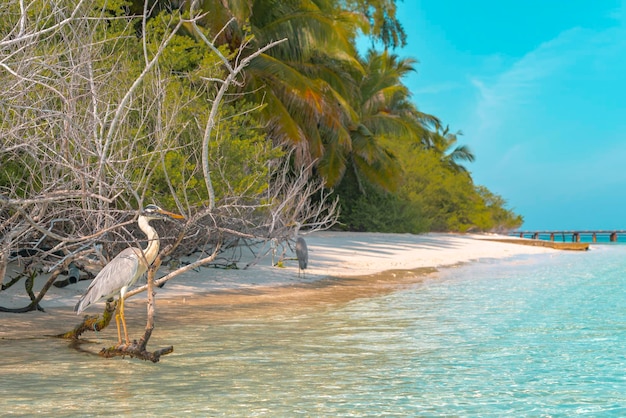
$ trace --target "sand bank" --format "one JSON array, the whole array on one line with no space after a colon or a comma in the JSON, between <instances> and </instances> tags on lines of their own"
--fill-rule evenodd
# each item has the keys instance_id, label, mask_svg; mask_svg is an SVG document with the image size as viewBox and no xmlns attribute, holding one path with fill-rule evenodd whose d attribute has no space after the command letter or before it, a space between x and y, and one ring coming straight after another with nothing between
<instances>
[{"instance_id":1,"label":"sand bank","mask_svg":"<svg viewBox=\"0 0 626 418\"><path fill-rule=\"evenodd\" d=\"M557 252L553 249L492 241L493 235L427 234L422 235L332 232L319 232L304 236L309 246L309 265L304 277L298 277L297 261L290 249L286 249L284 267L273 267L269 245L248 250L234 249L232 254L238 258L237 269L229 269L206 267L176 277L156 292L159 311L166 317L168 311L218 318L227 315L235 315L239 308L256 305L281 309L293 305L303 306L321 303L346 301L358 297L368 297L387 290L391 287L420 280L424 274L431 274L437 269L482 259L506 258L518 255ZM78 322L71 309L90 282L82 281L60 289L52 286L41 304L46 311L23 314L0 313L0 338L19 335L23 336L44 325L49 334L65 332ZM18 285L0 293L0 307L24 307L28 302L22 285ZM127 302L127 317L144 310L145 296L139 294ZM99 313L103 307L99 304L88 309L87 314ZM245 268L258 254L267 254L257 263ZM42 276L34 287L36 292L46 280ZM167 273L167 267L162 267L159 276ZM111 336L115 337L115 330L111 329Z\"/></svg>"}]
</instances>

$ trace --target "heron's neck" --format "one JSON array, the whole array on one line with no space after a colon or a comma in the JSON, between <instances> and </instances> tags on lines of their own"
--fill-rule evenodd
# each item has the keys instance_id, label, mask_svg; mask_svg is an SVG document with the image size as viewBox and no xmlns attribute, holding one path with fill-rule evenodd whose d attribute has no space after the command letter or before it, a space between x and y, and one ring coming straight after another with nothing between
<instances>
[{"instance_id":1,"label":"heron's neck","mask_svg":"<svg viewBox=\"0 0 626 418\"><path fill-rule=\"evenodd\" d=\"M152 264L156 258L158 254L159 250L159 238L156 230L149 225L149 220L143 216L138 217L138 224L140 228L146 235L148 239L148 243L147 247L143 250L144 256L146 259L148 266Z\"/></svg>"}]
</instances>

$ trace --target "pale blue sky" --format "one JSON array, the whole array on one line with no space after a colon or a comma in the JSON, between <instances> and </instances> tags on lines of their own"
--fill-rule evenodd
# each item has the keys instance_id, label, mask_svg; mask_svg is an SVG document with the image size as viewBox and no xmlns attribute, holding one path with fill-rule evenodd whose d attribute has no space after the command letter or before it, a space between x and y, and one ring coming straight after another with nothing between
<instances>
[{"instance_id":1,"label":"pale blue sky","mask_svg":"<svg viewBox=\"0 0 626 418\"><path fill-rule=\"evenodd\" d=\"M400 18L408 35L408 47L393 51L403 57L408 56L418 59L417 71L405 80L420 110L437 116L454 131L463 131L460 142L469 145L478 160L468 165L476 182L503 196L514 210L526 218L522 229L626 229L626 1L550 0L503 1L499 0L406 0L398 2Z\"/></svg>"}]
</instances>

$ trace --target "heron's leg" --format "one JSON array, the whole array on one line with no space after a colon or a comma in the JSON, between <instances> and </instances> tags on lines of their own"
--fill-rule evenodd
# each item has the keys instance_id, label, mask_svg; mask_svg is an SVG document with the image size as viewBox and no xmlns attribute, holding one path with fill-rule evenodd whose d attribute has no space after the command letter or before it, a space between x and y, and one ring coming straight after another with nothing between
<instances>
[{"instance_id":1,"label":"heron's leg","mask_svg":"<svg viewBox=\"0 0 626 418\"><path fill-rule=\"evenodd\" d=\"M125 286L120 289L120 295L118 301L118 305L119 309L118 314L124 331L125 341L128 346L129 343L129 339L125 319L124 307L124 303L125 295L127 290L127 286ZM119 345L123 344L120 332L119 323L118 326L118 333Z\"/></svg>"},{"instance_id":2,"label":"heron's leg","mask_svg":"<svg viewBox=\"0 0 626 418\"><path fill-rule=\"evenodd\" d=\"M124 298L123 295L120 299L120 317L124 331L125 341L128 346L129 343L129 338L126 325L124 313ZM120 338L120 344L121 342L121 336Z\"/></svg>"},{"instance_id":3,"label":"heron's leg","mask_svg":"<svg viewBox=\"0 0 626 418\"><path fill-rule=\"evenodd\" d=\"M119 300L118 300L116 308L115 318L116 322L118 338L118 345L122 344L121 332L120 325L120 305L121 301Z\"/></svg>"}]
</instances>

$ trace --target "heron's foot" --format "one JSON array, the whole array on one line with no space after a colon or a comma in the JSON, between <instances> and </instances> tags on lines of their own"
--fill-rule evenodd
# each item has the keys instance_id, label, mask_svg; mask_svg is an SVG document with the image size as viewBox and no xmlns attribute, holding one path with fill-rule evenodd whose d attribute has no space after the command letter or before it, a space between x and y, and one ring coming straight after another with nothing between
<instances>
[{"instance_id":1,"label":"heron's foot","mask_svg":"<svg viewBox=\"0 0 626 418\"><path fill-rule=\"evenodd\" d=\"M140 345L137 340L133 340L133 342L129 345L129 349L136 351L137 351L141 348Z\"/></svg>"},{"instance_id":2,"label":"heron's foot","mask_svg":"<svg viewBox=\"0 0 626 418\"><path fill-rule=\"evenodd\" d=\"M120 342L115 348L121 351L136 351L140 349L139 344L136 339L131 342L127 341L124 343Z\"/></svg>"},{"instance_id":3,"label":"heron's foot","mask_svg":"<svg viewBox=\"0 0 626 418\"><path fill-rule=\"evenodd\" d=\"M127 343L119 342L117 342L119 343L110 348L117 350L123 351L127 349L128 345Z\"/></svg>"},{"instance_id":4,"label":"heron's foot","mask_svg":"<svg viewBox=\"0 0 626 418\"><path fill-rule=\"evenodd\" d=\"M136 349L138 345L136 340L133 340L133 342L126 341L125 343L121 341L119 341L117 345L114 348L121 351L131 351Z\"/></svg>"}]
</instances>

